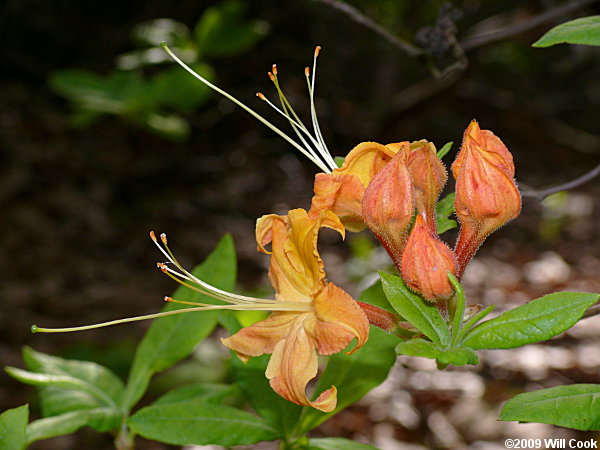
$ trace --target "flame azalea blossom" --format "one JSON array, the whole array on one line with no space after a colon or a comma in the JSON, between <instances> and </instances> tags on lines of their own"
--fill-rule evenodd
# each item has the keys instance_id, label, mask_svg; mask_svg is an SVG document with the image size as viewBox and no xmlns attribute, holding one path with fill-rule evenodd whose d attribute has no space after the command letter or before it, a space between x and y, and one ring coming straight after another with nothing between
<instances>
[{"instance_id":1,"label":"flame azalea blossom","mask_svg":"<svg viewBox=\"0 0 600 450\"><path fill-rule=\"evenodd\" d=\"M426 223L422 215L418 214L413 228L410 234L403 253L401 265L401 276L410 288L422 294L425 299L432 301L449 298L453 292L453 288L448 278L448 271L454 274L458 273L458 265L451 249L436 236Z\"/></svg>"},{"instance_id":2,"label":"flame azalea blossom","mask_svg":"<svg viewBox=\"0 0 600 450\"><path fill-rule=\"evenodd\" d=\"M360 231L366 227L362 213L362 202L365 190L372 180L386 165L402 147L403 143L397 143L385 145L373 142L363 142L349 152L341 168L334 169L331 174L320 173L315 176L314 191L311 207L310 214L314 216L327 209L332 211L339 216L345 227L350 231Z\"/></svg>"},{"instance_id":3,"label":"flame azalea blossom","mask_svg":"<svg viewBox=\"0 0 600 450\"><path fill-rule=\"evenodd\" d=\"M512 156L501 140L488 130L481 130L477 122L473 120L465 132L462 147L452 167L453 174L456 179L456 190L455 205L456 213L461 225L455 251L462 273L471 257L489 234L518 216L521 208L521 197L514 179L514 166Z\"/></svg>"},{"instance_id":4,"label":"flame azalea blossom","mask_svg":"<svg viewBox=\"0 0 600 450\"><path fill-rule=\"evenodd\" d=\"M305 307L296 311L275 311L266 319L241 330L234 335L223 340L224 345L235 351L242 360L267 353L272 354L266 373L272 387L279 395L296 404L310 406L326 412L332 411L336 405L336 388L332 387L320 394L316 400L310 401L305 392L307 383L317 375L317 354L328 355L342 351L356 337L355 351L367 341L369 324L365 314L352 297L339 287L326 281L323 262L317 250L317 238L320 227L328 227L344 235L344 229L338 218L328 210L315 220L310 218L305 210L297 209L289 212L287 216L267 215L257 221L257 242L261 251L271 254L269 277L276 291L276 302L282 306L289 303L300 304ZM273 246L270 252L265 248L269 243Z\"/></svg>"}]
</instances>

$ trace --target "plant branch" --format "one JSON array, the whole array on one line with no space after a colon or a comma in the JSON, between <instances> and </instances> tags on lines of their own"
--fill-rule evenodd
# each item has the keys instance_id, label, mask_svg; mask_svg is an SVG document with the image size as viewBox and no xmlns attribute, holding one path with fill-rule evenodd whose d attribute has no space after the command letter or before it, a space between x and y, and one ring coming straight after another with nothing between
<instances>
[{"instance_id":1,"label":"plant branch","mask_svg":"<svg viewBox=\"0 0 600 450\"><path fill-rule=\"evenodd\" d=\"M535 189L528 189L522 193L522 197L534 198L540 201L550 195L558 192L572 189L582 185L592 180L600 175L600 164L581 176L571 181L556 186L552 186L548 188L539 190Z\"/></svg>"},{"instance_id":2,"label":"plant branch","mask_svg":"<svg viewBox=\"0 0 600 450\"><path fill-rule=\"evenodd\" d=\"M358 10L352 6L335 0L318 0L321 2L343 13L355 22L368 28L385 38L389 43L405 52L412 57L418 56L425 53L423 50L411 44L407 41L400 38L389 31L363 14Z\"/></svg>"},{"instance_id":3,"label":"plant branch","mask_svg":"<svg viewBox=\"0 0 600 450\"><path fill-rule=\"evenodd\" d=\"M598 0L577 0L550 10L535 16L528 20L512 25L500 30L490 33L467 37L461 41L462 48L466 51L515 35L520 34L530 29L552 20L560 17L568 13L593 3Z\"/></svg>"}]
</instances>

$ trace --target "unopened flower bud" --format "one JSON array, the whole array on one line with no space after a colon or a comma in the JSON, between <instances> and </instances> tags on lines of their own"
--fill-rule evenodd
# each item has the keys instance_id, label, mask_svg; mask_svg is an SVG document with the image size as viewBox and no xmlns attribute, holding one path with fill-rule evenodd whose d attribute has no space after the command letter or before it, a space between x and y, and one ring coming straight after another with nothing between
<instances>
[{"instance_id":1,"label":"unopened flower bud","mask_svg":"<svg viewBox=\"0 0 600 450\"><path fill-rule=\"evenodd\" d=\"M413 184L415 201L418 213L424 214L426 222L432 231L436 231L435 210L435 206L440 194L446 183L448 175L443 164L436 154L435 145L424 140L410 143L410 149L407 161L407 165Z\"/></svg>"},{"instance_id":2,"label":"unopened flower bud","mask_svg":"<svg viewBox=\"0 0 600 450\"><path fill-rule=\"evenodd\" d=\"M452 168L456 181L455 210L461 225L455 252L460 266L460 275L477 249L489 234L518 216L521 208L521 197L514 179L514 166L511 155L506 147L491 131L481 129L474 120L466 130L460 152Z\"/></svg>"},{"instance_id":3,"label":"unopened flower bud","mask_svg":"<svg viewBox=\"0 0 600 450\"><path fill-rule=\"evenodd\" d=\"M408 287L420 293L426 300L433 301L449 298L453 291L453 288L448 278L448 272L456 274L458 270L458 265L455 257L451 249L437 237L427 225L422 215L418 214L413 228L406 243L402 258L401 269L401 275Z\"/></svg>"},{"instance_id":4,"label":"unopened flower bud","mask_svg":"<svg viewBox=\"0 0 600 450\"><path fill-rule=\"evenodd\" d=\"M397 267L400 267L402 252L415 207L411 180L406 164L408 146L404 146L392 159L372 180L365 191L362 203L362 215L365 223L376 236L389 253Z\"/></svg>"}]
</instances>

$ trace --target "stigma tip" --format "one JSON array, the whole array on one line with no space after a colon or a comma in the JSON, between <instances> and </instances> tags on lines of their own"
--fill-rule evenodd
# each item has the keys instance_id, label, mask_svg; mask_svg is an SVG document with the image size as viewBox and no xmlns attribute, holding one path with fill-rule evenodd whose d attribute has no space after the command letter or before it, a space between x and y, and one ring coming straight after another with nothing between
<instances>
[{"instance_id":1,"label":"stigma tip","mask_svg":"<svg viewBox=\"0 0 600 450\"><path fill-rule=\"evenodd\" d=\"M31 333L37 333L38 329L37 325L32 325L31 328Z\"/></svg>"},{"instance_id":2,"label":"stigma tip","mask_svg":"<svg viewBox=\"0 0 600 450\"><path fill-rule=\"evenodd\" d=\"M160 44L160 46L166 49L167 47L167 45L165 41L161 41Z\"/></svg>"},{"instance_id":3,"label":"stigma tip","mask_svg":"<svg viewBox=\"0 0 600 450\"><path fill-rule=\"evenodd\" d=\"M321 48L321 46L316 46L314 54L315 58L316 57L319 55Z\"/></svg>"}]
</instances>

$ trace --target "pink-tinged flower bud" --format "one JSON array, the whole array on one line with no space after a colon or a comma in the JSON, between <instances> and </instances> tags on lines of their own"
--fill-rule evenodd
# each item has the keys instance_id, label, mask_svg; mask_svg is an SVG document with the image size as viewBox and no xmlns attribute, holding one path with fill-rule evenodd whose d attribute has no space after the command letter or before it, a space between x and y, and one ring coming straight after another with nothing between
<instances>
[{"instance_id":1,"label":"pink-tinged flower bud","mask_svg":"<svg viewBox=\"0 0 600 450\"><path fill-rule=\"evenodd\" d=\"M436 154L435 146L425 140L410 143L410 149L407 161L407 165L413 184L416 206L419 213L424 214L426 222L432 231L436 231L435 206L441 192L446 184L448 176L445 168L443 164Z\"/></svg>"},{"instance_id":2,"label":"pink-tinged flower bud","mask_svg":"<svg viewBox=\"0 0 600 450\"><path fill-rule=\"evenodd\" d=\"M408 147L406 144L389 162L372 180L365 191L362 202L362 215L365 223L376 236L390 255L397 267L400 267L402 252L415 207L413 196L413 189L406 162Z\"/></svg>"},{"instance_id":3,"label":"pink-tinged flower bud","mask_svg":"<svg viewBox=\"0 0 600 450\"><path fill-rule=\"evenodd\" d=\"M408 287L420 293L426 300L433 301L450 298L453 288L448 278L448 272L456 274L458 270L458 265L455 257L451 249L437 237L427 225L422 215L418 214L413 228L406 243L402 258L401 269L401 275Z\"/></svg>"},{"instance_id":4,"label":"pink-tinged flower bud","mask_svg":"<svg viewBox=\"0 0 600 450\"><path fill-rule=\"evenodd\" d=\"M477 122L473 121L466 130L460 152L452 168L456 181L456 192L455 203L456 213L461 225L455 253L460 266L460 276L476 251L488 235L511 220L517 217L521 208L521 197L514 179L514 167L512 156L504 144L489 130L480 130Z\"/></svg>"}]
</instances>

